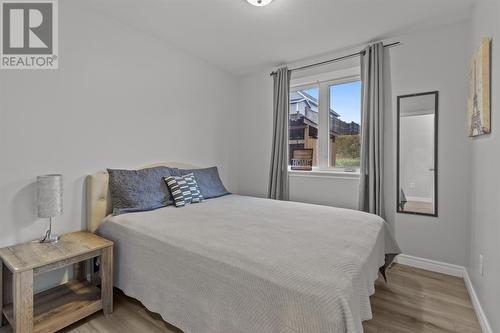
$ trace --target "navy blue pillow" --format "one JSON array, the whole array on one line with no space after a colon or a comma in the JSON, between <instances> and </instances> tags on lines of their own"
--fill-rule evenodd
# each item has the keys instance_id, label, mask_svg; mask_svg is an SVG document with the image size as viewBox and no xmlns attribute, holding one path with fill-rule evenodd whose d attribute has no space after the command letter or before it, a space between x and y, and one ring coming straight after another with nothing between
<instances>
[{"instance_id":1,"label":"navy blue pillow","mask_svg":"<svg viewBox=\"0 0 500 333\"><path fill-rule=\"evenodd\" d=\"M109 186L113 211L113 215L117 215L129 212L145 211L159 208L174 204L173 199L167 186L163 179L172 175L172 169L162 166L138 170L130 170L108 169L109 177Z\"/></svg>"},{"instance_id":2,"label":"navy blue pillow","mask_svg":"<svg viewBox=\"0 0 500 333\"><path fill-rule=\"evenodd\" d=\"M201 193L204 199L215 198L230 194L222 183L216 166L208 168L202 169L181 169L175 170L182 176L193 173ZM174 170L171 171L175 172Z\"/></svg>"}]
</instances>

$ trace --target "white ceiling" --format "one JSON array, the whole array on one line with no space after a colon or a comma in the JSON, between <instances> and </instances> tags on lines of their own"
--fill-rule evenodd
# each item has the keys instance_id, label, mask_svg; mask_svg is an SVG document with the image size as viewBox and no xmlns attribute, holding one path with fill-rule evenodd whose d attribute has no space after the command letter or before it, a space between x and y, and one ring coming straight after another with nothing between
<instances>
[{"instance_id":1,"label":"white ceiling","mask_svg":"<svg viewBox=\"0 0 500 333\"><path fill-rule=\"evenodd\" d=\"M467 17L474 0L275 0L267 7L255 7L241 0L92 0L87 2L94 9L105 13L124 23L172 44L231 73L240 74L299 60L362 44L367 42L396 36L407 30L442 24Z\"/></svg>"}]
</instances>

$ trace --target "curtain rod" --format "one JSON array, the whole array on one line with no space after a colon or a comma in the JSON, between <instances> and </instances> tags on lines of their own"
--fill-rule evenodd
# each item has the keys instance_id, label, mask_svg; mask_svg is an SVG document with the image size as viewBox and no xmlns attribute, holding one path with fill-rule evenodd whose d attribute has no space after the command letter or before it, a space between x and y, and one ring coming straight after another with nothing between
<instances>
[{"instance_id":1,"label":"curtain rod","mask_svg":"<svg viewBox=\"0 0 500 333\"><path fill-rule=\"evenodd\" d=\"M340 57L324 61L296 68L291 69L291 71L297 71L313 67L315 67L347 59L358 56L364 54L364 50L358 52L347 55ZM394 42L386 45L383 46L385 47L391 47L396 46L401 44L399 41L398 42ZM274 71L269 76L273 76L277 74L277 73L278 72Z\"/></svg>"}]
</instances>

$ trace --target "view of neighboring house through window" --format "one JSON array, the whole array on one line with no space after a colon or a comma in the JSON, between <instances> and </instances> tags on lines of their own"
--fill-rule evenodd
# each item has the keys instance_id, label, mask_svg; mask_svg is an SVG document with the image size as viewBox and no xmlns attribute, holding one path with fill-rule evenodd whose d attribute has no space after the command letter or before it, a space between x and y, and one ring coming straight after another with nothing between
<instances>
[{"instance_id":1,"label":"view of neighboring house through window","mask_svg":"<svg viewBox=\"0 0 500 333\"><path fill-rule=\"evenodd\" d=\"M314 86L300 87L293 88L290 93L289 140L289 159L293 159L295 149L313 149L313 167L340 168L347 171L355 171L360 166L360 126L361 104L361 82L357 80L321 83ZM322 115L324 109L319 103L328 103L328 118Z\"/></svg>"},{"instance_id":2,"label":"view of neighboring house through window","mask_svg":"<svg viewBox=\"0 0 500 333\"><path fill-rule=\"evenodd\" d=\"M309 88L311 89L292 91L290 95L289 137L289 158L292 159L294 150L299 149L313 149L313 167L317 167L318 163L319 145L318 146L319 118L319 105L318 100L319 88Z\"/></svg>"}]
</instances>

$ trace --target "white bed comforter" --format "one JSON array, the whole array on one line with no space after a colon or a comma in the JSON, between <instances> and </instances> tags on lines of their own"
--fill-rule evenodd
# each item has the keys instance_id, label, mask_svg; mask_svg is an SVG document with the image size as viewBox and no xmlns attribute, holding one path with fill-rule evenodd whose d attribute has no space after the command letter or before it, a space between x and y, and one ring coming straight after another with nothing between
<instances>
[{"instance_id":1,"label":"white bed comforter","mask_svg":"<svg viewBox=\"0 0 500 333\"><path fill-rule=\"evenodd\" d=\"M168 207L149 212L133 213L107 218L97 232L115 242L115 284L128 295L138 299L150 310L161 314L164 319L187 333L296 333L340 333L363 332L362 321L372 318L369 296L374 293L374 282L387 254L398 254L399 249L382 219L373 215L351 210L291 202L285 202L234 195L230 195L181 208Z\"/></svg>"}]
</instances>

